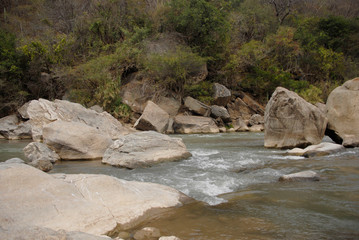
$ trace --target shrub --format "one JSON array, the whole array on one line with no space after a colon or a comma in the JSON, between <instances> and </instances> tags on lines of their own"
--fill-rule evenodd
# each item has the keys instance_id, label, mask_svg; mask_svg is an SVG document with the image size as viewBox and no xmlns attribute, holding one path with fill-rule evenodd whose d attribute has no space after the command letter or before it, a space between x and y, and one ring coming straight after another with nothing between
<instances>
[{"instance_id":1,"label":"shrub","mask_svg":"<svg viewBox=\"0 0 359 240\"><path fill-rule=\"evenodd\" d=\"M159 85L159 86L172 91L176 93L183 94L184 90L184 86L187 84L192 84L192 77L206 64L206 59L194 53L192 53L190 49L185 47L177 47L176 50L167 52L163 54L153 54L149 55L145 63L146 67L151 73L155 80Z\"/></svg>"}]
</instances>

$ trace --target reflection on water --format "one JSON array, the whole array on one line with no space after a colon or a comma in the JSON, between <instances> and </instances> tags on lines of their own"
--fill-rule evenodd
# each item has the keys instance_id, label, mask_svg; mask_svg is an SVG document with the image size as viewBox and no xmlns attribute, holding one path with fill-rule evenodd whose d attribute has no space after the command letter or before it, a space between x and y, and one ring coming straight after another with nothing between
<instances>
[{"instance_id":1,"label":"reflection on water","mask_svg":"<svg viewBox=\"0 0 359 240\"><path fill-rule=\"evenodd\" d=\"M164 235L175 235L183 239L344 239L359 239L359 148L349 149L331 156L306 159L301 157L293 157L285 156L284 151L263 148L263 134L253 133L234 133L232 134L186 135L176 135L183 139L193 156L187 160L160 164L151 168L128 170L104 165L99 161L80 161L62 162L56 165L52 172L106 174L129 180L161 183L175 188L200 201L185 206L177 209L171 214L142 225L158 227ZM277 182L280 175L296 172L304 170L314 170L321 174L321 182L287 183Z\"/></svg>"}]
</instances>

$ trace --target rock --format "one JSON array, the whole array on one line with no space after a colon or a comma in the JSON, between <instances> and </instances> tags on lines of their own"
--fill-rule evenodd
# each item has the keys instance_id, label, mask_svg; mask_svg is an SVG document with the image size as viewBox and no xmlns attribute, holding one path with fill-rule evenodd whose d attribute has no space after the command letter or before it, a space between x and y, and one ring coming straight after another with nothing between
<instances>
[{"instance_id":1,"label":"rock","mask_svg":"<svg viewBox=\"0 0 359 240\"><path fill-rule=\"evenodd\" d=\"M141 167L148 167L161 162L181 160L190 157L191 155L187 150L181 138L172 138L166 135L151 131L147 132L139 132L127 135L115 141L105 152L102 162L114 166L123 167L131 169Z\"/></svg>"},{"instance_id":2,"label":"rock","mask_svg":"<svg viewBox=\"0 0 359 240\"><path fill-rule=\"evenodd\" d=\"M7 160L6 159L5 163L14 163L23 164L26 162L19 158L12 158Z\"/></svg>"},{"instance_id":3,"label":"rock","mask_svg":"<svg viewBox=\"0 0 359 240\"><path fill-rule=\"evenodd\" d=\"M249 131L252 132L260 132L264 131L264 126L261 124L257 124L259 125L254 125L249 127Z\"/></svg>"},{"instance_id":4,"label":"rock","mask_svg":"<svg viewBox=\"0 0 359 240\"><path fill-rule=\"evenodd\" d=\"M242 99L238 98L236 98L234 102L229 103L227 106L228 111L231 117L233 123L234 122L240 118L244 120L249 120L252 115L257 113L249 107Z\"/></svg>"},{"instance_id":5,"label":"rock","mask_svg":"<svg viewBox=\"0 0 359 240\"><path fill-rule=\"evenodd\" d=\"M225 122L229 122L230 120L230 116L226 108L222 106L212 105L211 108L211 116L214 118L220 118Z\"/></svg>"},{"instance_id":6,"label":"rock","mask_svg":"<svg viewBox=\"0 0 359 240\"><path fill-rule=\"evenodd\" d=\"M121 87L121 94L120 94L123 102L129 106L130 106L131 110L136 113L142 114L146 106L147 101L152 100L153 100L153 96L155 95L155 90L154 86L145 80L134 80L122 86Z\"/></svg>"},{"instance_id":7,"label":"rock","mask_svg":"<svg viewBox=\"0 0 359 240\"><path fill-rule=\"evenodd\" d=\"M105 111L104 110L101 106L97 105L95 105L89 108L90 109L96 111L97 113L101 113Z\"/></svg>"},{"instance_id":8,"label":"rock","mask_svg":"<svg viewBox=\"0 0 359 240\"><path fill-rule=\"evenodd\" d=\"M258 114L253 114L255 115L252 115L248 122L249 126L259 125L264 124L264 117Z\"/></svg>"},{"instance_id":9,"label":"rock","mask_svg":"<svg viewBox=\"0 0 359 240\"><path fill-rule=\"evenodd\" d=\"M325 104L318 102L314 105L322 112L322 113L326 115L327 113L327 108Z\"/></svg>"},{"instance_id":10,"label":"rock","mask_svg":"<svg viewBox=\"0 0 359 240\"><path fill-rule=\"evenodd\" d=\"M320 177L316 172L312 171L304 171L296 173L281 176L279 179L279 181L293 182L304 181L319 181L320 179Z\"/></svg>"},{"instance_id":11,"label":"rock","mask_svg":"<svg viewBox=\"0 0 359 240\"><path fill-rule=\"evenodd\" d=\"M23 105L17 110L20 115L22 119L27 120L30 118L27 112L28 107L30 103L31 102L28 102Z\"/></svg>"},{"instance_id":12,"label":"rock","mask_svg":"<svg viewBox=\"0 0 359 240\"><path fill-rule=\"evenodd\" d=\"M25 157L29 159L31 161L36 161L41 159L48 160L52 163L54 163L59 160L60 160L60 158L58 154L50 149L49 149L47 145L39 142L31 142L33 143L29 143L23 150Z\"/></svg>"},{"instance_id":13,"label":"rock","mask_svg":"<svg viewBox=\"0 0 359 240\"><path fill-rule=\"evenodd\" d=\"M153 130L158 132L163 133L168 129L169 115L169 114L154 103L152 101L148 101L146 107L141 116L136 122L134 126L136 129L146 131Z\"/></svg>"},{"instance_id":14,"label":"rock","mask_svg":"<svg viewBox=\"0 0 359 240\"><path fill-rule=\"evenodd\" d=\"M194 133L218 133L219 129L213 120L213 119L205 117L195 116L189 116L179 115L174 118L174 129L175 133L187 134Z\"/></svg>"},{"instance_id":15,"label":"rock","mask_svg":"<svg viewBox=\"0 0 359 240\"><path fill-rule=\"evenodd\" d=\"M20 122L17 116L15 115L10 115L0 119L0 134L9 140L26 139L31 139L31 127L28 122Z\"/></svg>"},{"instance_id":16,"label":"rock","mask_svg":"<svg viewBox=\"0 0 359 240\"><path fill-rule=\"evenodd\" d=\"M305 147L309 145L318 144L322 141L327 124L327 120L324 114L316 107L306 101L295 93L279 86L273 94L266 107L265 116L265 140L265 147L274 148L284 148Z\"/></svg>"},{"instance_id":17,"label":"rock","mask_svg":"<svg viewBox=\"0 0 359 240\"><path fill-rule=\"evenodd\" d=\"M341 86L333 90L328 97L327 104L326 102L327 111L328 125L326 134L333 139L336 143L342 144L346 147L359 147L359 82L359 78L355 78L346 82Z\"/></svg>"},{"instance_id":18,"label":"rock","mask_svg":"<svg viewBox=\"0 0 359 240\"><path fill-rule=\"evenodd\" d=\"M214 83L213 88L214 93L213 97L214 103L215 105L224 106L225 106L230 102L231 98L231 91L223 85L218 83Z\"/></svg>"},{"instance_id":19,"label":"rock","mask_svg":"<svg viewBox=\"0 0 359 240\"><path fill-rule=\"evenodd\" d=\"M56 231L48 228L32 226L6 226L4 229L0 230L0 239L6 239L11 240L9 239L33 240L37 239L48 240L111 240L111 238L106 236L97 236L80 232L68 232L61 230Z\"/></svg>"},{"instance_id":20,"label":"rock","mask_svg":"<svg viewBox=\"0 0 359 240\"><path fill-rule=\"evenodd\" d=\"M49 161L51 160L45 159L37 159L29 163L29 165L39 169L42 171L47 172L53 169L53 166L51 162Z\"/></svg>"},{"instance_id":21,"label":"rock","mask_svg":"<svg viewBox=\"0 0 359 240\"><path fill-rule=\"evenodd\" d=\"M136 232L134 235L134 239L137 240L157 240L160 236L161 238L161 234L159 229L152 227L146 227L142 229L137 231Z\"/></svg>"},{"instance_id":22,"label":"rock","mask_svg":"<svg viewBox=\"0 0 359 240\"><path fill-rule=\"evenodd\" d=\"M264 115L265 109L264 107L254 100L249 96L246 94L242 92L241 92L240 96L243 102L253 111L257 114L262 115Z\"/></svg>"},{"instance_id":23,"label":"rock","mask_svg":"<svg viewBox=\"0 0 359 240\"><path fill-rule=\"evenodd\" d=\"M181 240L181 239L175 236L163 236L158 239L160 240Z\"/></svg>"},{"instance_id":24,"label":"rock","mask_svg":"<svg viewBox=\"0 0 359 240\"><path fill-rule=\"evenodd\" d=\"M170 118L168 122L168 127L165 133L168 134L174 134L173 123L174 125L174 119L172 118Z\"/></svg>"},{"instance_id":25,"label":"rock","mask_svg":"<svg viewBox=\"0 0 359 240\"><path fill-rule=\"evenodd\" d=\"M310 157L319 156L323 156L338 152L344 149L344 146L341 145L328 142L324 142L317 145L313 145L309 146L304 149L299 148L295 148L286 152L289 155L301 156Z\"/></svg>"},{"instance_id":26,"label":"rock","mask_svg":"<svg viewBox=\"0 0 359 240\"><path fill-rule=\"evenodd\" d=\"M163 97L163 96L158 99L159 100L154 101L159 107L165 111L172 117L176 116L178 113L181 106L181 102L173 98L167 97Z\"/></svg>"},{"instance_id":27,"label":"rock","mask_svg":"<svg viewBox=\"0 0 359 240\"><path fill-rule=\"evenodd\" d=\"M242 132L249 131L249 129L247 125L243 119L239 117L234 123L234 127L237 132Z\"/></svg>"},{"instance_id":28,"label":"rock","mask_svg":"<svg viewBox=\"0 0 359 240\"><path fill-rule=\"evenodd\" d=\"M27 112L30 118L32 133L32 138L36 141L40 141L42 138L42 130L45 125L58 120L70 122L78 122L89 126L95 128L114 139L116 139L120 136L132 132L131 130L125 127L118 121L108 113L106 112L99 113L93 110L84 108L82 105L63 100L56 100L52 102L44 99L40 99L31 101L28 107Z\"/></svg>"},{"instance_id":29,"label":"rock","mask_svg":"<svg viewBox=\"0 0 359 240\"><path fill-rule=\"evenodd\" d=\"M184 99L184 106L188 108L191 111L199 115L207 117L211 114L211 108L205 104L189 96Z\"/></svg>"},{"instance_id":30,"label":"rock","mask_svg":"<svg viewBox=\"0 0 359 240\"><path fill-rule=\"evenodd\" d=\"M45 125L43 129L43 135L44 143L54 150L59 155L61 159L68 160L94 159L98 159L102 158L105 151L112 143L111 138L107 135L99 130L95 128L79 122L67 122L59 120L52 123Z\"/></svg>"},{"instance_id":31,"label":"rock","mask_svg":"<svg viewBox=\"0 0 359 240\"><path fill-rule=\"evenodd\" d=\"M157 184L127 181L104 175L96 174L61 174L61 179L24 164L14 164L0 163L0 170L0 216L0 227L9 223L13 226L25 226L29 224L36 227L50 228L56 231L62 229L66 231L77 231L96 235L109 234L118 230L125 231L138 225L169 210L168 208L179 207L191 199L173 188Z\"/></svg>"}]
</instances>

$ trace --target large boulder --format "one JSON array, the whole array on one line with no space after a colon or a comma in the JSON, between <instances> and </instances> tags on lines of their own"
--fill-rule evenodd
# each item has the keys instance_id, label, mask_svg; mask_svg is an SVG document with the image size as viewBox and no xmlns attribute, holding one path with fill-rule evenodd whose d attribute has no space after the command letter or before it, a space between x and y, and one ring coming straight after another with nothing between
<instances>
[{"instance_id":1,"label":"large boulder","mask_svg":"<svg viewBox=\"0 0 359 240\"><path fill-rule=\"evenodd\" d=\"M180 101L175 99L176 98L160 96L162 97L160 97L154 101L159 107L165 111L172 117L176 116L177 115L179 111L181 106L181 102Z\"/></svg>"},{"instance_id":2,"label":"large boulder","mask_svg":"<svg viewBox=\"0 0 359 240\"><path fill-rule=\"evenodd\" d=\"M214 105L225 106L230 102L231 98L231 91L223 85L218 83L214 83L213 88L213 93L214 91L213 97Z\"/></svg>"},{"instance_id":3,"label":"large boulder","mask_svg":"<svg viewBox=\"0 0 359 240\"><path fill-rule=\"evenodd\" d=\"M5 138L10 140L25 139L31 139L31 127L29 123L27 122L21 122L16 115L10 115L0 119L0 135L4 136Z\"/></svg>"},{"instance_id":4,"label":"large boulder","mask_svg":"<svg viewBox=\"0 0 359 240\"><path fill-rule=\"evenodd\" d=\"M32 136L35 141L41 140L42 136L42 130L45 125L58 120L82 123L92 127L96 128L113 139L115 139L122 135L130 133L132 131L125 127L118 121L108 113L106 112L99 113L93 110L86 108L79 104L63 100L48 101L44 99L32 100L27 108L27 113L30 119L32 130Z\"/></svg>"},{"instance_id":5,"label":"large boulder","mask_svg":"<svg viewBox=\"0 0 359 240\"><path fill-rule=\"evenodd\" d=\"M286 152L289 155L299 156L310 157L319 156L323 156L335 153L343 150L344 148L342 145L328 142L324 142L317 145L313 145L309 146L304 149L299 148L295 148Z\"/></svg>"},{"instance_id":6,"label":"large boulder","mask_svg":"<svg viewBox=\"0 0 359 240\"><path fill-rule=\"evenodd\" d=\"M173 161L185 159L191 156L181 138L172 138L166 135L151 131L147 132L139 132L127 135L117 140L106 150L102 162L114 166L123 167L132 169L134 168L151 166L157 163L168 161Z\"/></svg>"},{"instance_id":7,"label":"large boulder","mask_svg":"<svg viewBox=\"0 0 359 240\"><path fill-rule=\"evenodd\" d=\"M157 105L151 101L148 101L146 107L141 116L136 122L134 126L136 129L146 131L153 130L158 132L163 133L167 130L168 126L169 118L169 114Z\"/></svg>"},{"instance_id":8,"label":"large boulder","mask_svg":"<svg viewBox=\"0 0 359 240\"><path fill-rule=\"evenodd\" d=\"M6 226L9 222L13 226L30 226L49 228L56 231L62 229L66 231L79 231L90 234L101 235L114 233L119 229L126 230L132 228L153 217L157 216L170 208L181 206L190 198L172 188L158 184L127 181L104 175L78 174L71 175L59 174L50 175L30 166L23 164L16 164L0 163L0 226Z\"/></svg>"},{"instance_id":9,"label":"large boulder","mask_svg":"<svg viewBox=\"0 0 359 240\"><path fill-rule=\"evenodd\" d=\"M309 145L318 144L322 141L325 131L327 123L327 120L324 114L316 107L306 101L295 93L279 86L273 94L266 107L264 120L265 118L265 147L274 148L284 148L305 147Z\"/></svg>"},{"instance_id":10,"label":"large boulder","mask_svg":"<svg viewBox=\"0 0 359 240\"><path fill-rule=\"evenodd\" d=\"M333 90L328 97L326 105L327 109L328 127L326 133L336 142L342 144L347 147L359 147L359 82L359 78L355 78L346 82L341 86Z\"/></svg>"},{"instance_id":11,"label":"large boulder","mask_svg":"<svg viewBox=\"0 0 359 240\"><path fill-rule=\"evenodd\" d=\"M184 106L188 108L191 111L199 115L207 117L209 116L211 112L211 108L207 105L189 96L184 99Z\"/></svg>"},{"instance_id":12,"label":"large boulder","mask_svg":"<svg viewBox=\"0 0 359 240\"><path fill-rule=\"evenodd\" d=\"M216 118L220 118L225 122L229 122L230 120L230 116L226 108L222 106L214 105L212 105L211 108L211 116L216 119Z\"/></svg>"},{"instance_id":13,"label":"large boulder","mask_svg":"<svg viewBox=\"0 0 359 240\"><path fill-rule=\"evenodd\" d=\"M105 151L112 143L110 136L93 127L87 125L79 122L68 122L59 120L52 123L45 125L43 129L43 135L44 143L54 150L59 155L61 159L68 160L93 159L98 159L102 158Z\"/></svg>"},{"instance_id":14,"label":"large boulder","mask_svg":"<svg viewBox=\"0 0 359 240\"><path fill-rule=\"evenodd\" d=\"M174 124L173 126L175 133L187 134L196 133L219 133L219 129L212 118L196 116L191 116L179 115L174 118Z\"/></svg>"}]
</instances>

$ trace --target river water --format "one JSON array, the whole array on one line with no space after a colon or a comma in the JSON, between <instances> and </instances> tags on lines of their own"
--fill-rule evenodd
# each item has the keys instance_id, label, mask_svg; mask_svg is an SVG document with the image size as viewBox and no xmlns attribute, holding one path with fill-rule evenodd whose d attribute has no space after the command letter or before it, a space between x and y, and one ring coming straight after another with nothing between
<instances>
[{"instance_id":1,"label":"river water","mask_svg":"<svg viewBox=\"0 0 359 240\"><path fill-rule=\"evenodd\" d=\"M330 156L309 158L286 156L284 150L264 149L264 133L224 133L222 134L174 135L182 138L192 155L189 159L176 162L165 163L149 168L130 170L103 165L100 161L69 161L56 164L51 173L86 173L105 174L128 180L132 180L158 183L170 186L190 196L198 201L177 209L170 214L152 220L142 226L151 226L159 228L163 235L174 235L184 239L294 239L359 239L359 148L348 149ZM302 182L288 183L278 182L278 178L282 175L305 170L314 170L322 176L319 182ZM21 150L28 142L9 142L2 140L0 144L0 161L15 156L22 156Z\"/></svg>"}]
</instances>

